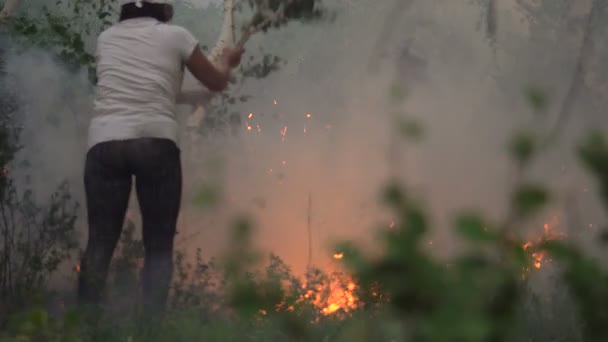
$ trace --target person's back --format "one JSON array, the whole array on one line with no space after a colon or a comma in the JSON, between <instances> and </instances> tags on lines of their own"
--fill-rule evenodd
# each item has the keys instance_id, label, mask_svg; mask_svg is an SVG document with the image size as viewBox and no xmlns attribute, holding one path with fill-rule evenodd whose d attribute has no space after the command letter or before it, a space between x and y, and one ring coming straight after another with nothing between
<instances>
[{"instance_id":1,"label":"person's back","mask_svg":"<svg viewBox=\"0 0 608 342\"><path fill-rule=\"evenodd\" d=\"M95 116L90 126L89 147L106 140L145 137L161 137L177 141L177 124L175 116L175 101L181 86L186 62L197 45L197 41L184 28L160 22L153 18L136 18L123 21L108 29L99 36L97 54L98 83L94 110Z\"/></svg>"},{"instance_id":2,"label":"person's back","mask_svg":"<svg viewBox=\"0 0 608 342\"><path fill-rule=\"evenodd\" d=\"M230 68L237 67L243 50L226 48L219 65L215 66L203 55L196 39L184 28L166 24L172 17L171 0L122 0L120 22L102 33L98 38L96 57L98 82L93 117L89 129L89 137L84 176L88 221L88 242L81 264L78 289L79 302L83 304L98 304L101 299L111 258L121 233L134 178L143 224L142 230L145 253L142 276L143 300L148 312L153 308L162 310L168 295L172 272L173 242L181 203L182 175L175 106L186 66L200 82L212 91L221 91L227 86Z\"/></svg>"}]
</instances>

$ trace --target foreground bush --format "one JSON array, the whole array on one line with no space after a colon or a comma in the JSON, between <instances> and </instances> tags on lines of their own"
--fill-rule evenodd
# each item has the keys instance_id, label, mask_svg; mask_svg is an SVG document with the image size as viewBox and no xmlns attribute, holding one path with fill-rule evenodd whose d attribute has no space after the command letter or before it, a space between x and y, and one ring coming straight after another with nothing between
<instances>
[{"instance_id":1,"label":"foreground bush","mask_svg":"<svg viewBox=\"0 0 608 342\"><path fill-rule=\"evenodd\" d=\"M430 231L430 215L420 200L404 185L391 185L383 192L383 199L393 212L394 224L381 231L380 252L371 256L349 242L338 244L335 250L344 269L330 274L312 268L302 277L295 276L277 256L271 255L266 266L261 253L252 247L253 227L247 219L238 220L234 226L230 254L205 263L199 252L192 262L177 254L175 280L168 309L164 317L151 316L137 310L138 274L142 256L142 242L133 237L135 227L129 221L113 264L108 295L112 304L105 311L92 312L68 310L63 317L51 317L32 295L44 292L46 279L69 254L74 245L71 239L74 217L67 193L53 199L48 209L28 211L29 202L17 201L8 180L4 180L0 213L29 214L30 230L21 230L0 221L0 267L0 302L4 311L13 313L10 319L1 318L3 330L0 341L317 341L608 341L608 308L608 273L601 265L565 239L542 238L531 244L517 235L518 228L533 220L550 201L553 195L541 184L528 182L523 175L538 153L539 144L532 134L520 134L508 145L519 175L511 195L509 215L504 222L492 222L481 213L463 212L454 218L454 228L468 248L448 261L437 257L427 248L425 235ZM581 162L597 180L598 191L608 210L608 139L601 133L591 133L578 149ZM530 291L530 279L541 272L553 273L554 292L543 300ZM554 261L541 268L539 254Z\"/></svg>"}]
</instances>

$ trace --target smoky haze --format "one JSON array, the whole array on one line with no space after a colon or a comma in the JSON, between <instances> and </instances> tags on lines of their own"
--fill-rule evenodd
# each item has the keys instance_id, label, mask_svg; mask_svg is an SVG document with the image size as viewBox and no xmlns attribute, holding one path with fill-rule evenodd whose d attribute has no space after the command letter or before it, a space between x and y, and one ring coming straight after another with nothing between
<instances>
[{"instance_id":1,"label":"smoky haze","mask_svg":"<svg viewBox=\"0 0 608 342\"><path fill-rule=\"evenodd\" d=\"M336 20L309 25L296 23L278 31L254 37L246 49L253 55L260 47L283 58L288 63L262 80L246 80L241 89L253 99L230 106L244 118L238 136L228 135L199 140L194 147L185 134L181 142L185 178L183 205L176 248L191 251L200 247L205 257L218 256L226 245L231 219L238 214L247 212L256 224L256 244L265 251L274 252L299 272L307 266L309 242L313 245L312 263L322 266L331 265L331 242L339 238L371 243L377 230L391 223L391 215L378 204L380 188L395 174L419 193L432 211L434 228L428 244L441 253L455 252L457 245L451 232L450 219L458 209L481 209L497 221L504 216L513 172L505 146L512 134L522 126L545 134L553 122L558 105L571 78L577 53L577 34L571 35L572 48L565 49L552 43L530 43L531 27L522 21L522 15L510 1L500 2L494 48L479 24L485 20L479 6L467 1L411 1L394 22L386 22L395 9L394 1L344 0L328 5L337 12ZM82 204L80 219L83 239L86 235L82 174L86 147L85 137L93 97L84 72L76 75L60 69L44 51L30 51L9 57L7 65L23 106L20 119L24 127L20 159L29 161L29 180L37 196L44 199L65 178ZM601 220L592 184L577 165L573 147L586 129L607 123L596 110L579 104L564 129L561 141L534 165L530 178L554 185L559 197L537 226L521 227L533 235L542 231L543 222L558 215L559 229L567 230L567 214L562 199L567 194L581 201L583 225L595 227ZM416 144L395 137L395 114L416 119L424 126L424 139ZM543 116L532 113L523 96L523 88L532 83L548 91L550 108ZM213 208L203 208L196 200L202 188L215 186L222 191L219 203ZM390 88L397 82L408 91L403 105L390 104ZM221 19L203 22L196 29L218 31ZM190 109L181 107L180 121L184 121ZM137 205L133 198L131 209L137 222ZM390 154L396 140L399 144L398 153ZM582 235L589 240L593 229Z\"/></svg>"}]
</instances>

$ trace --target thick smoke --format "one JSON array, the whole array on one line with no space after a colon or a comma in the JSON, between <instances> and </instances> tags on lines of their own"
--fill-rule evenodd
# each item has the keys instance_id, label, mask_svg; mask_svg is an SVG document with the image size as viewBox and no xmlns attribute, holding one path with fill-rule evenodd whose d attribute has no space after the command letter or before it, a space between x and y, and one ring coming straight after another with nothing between
<instances>
[{"instance_id":1,"label":"thick smoke","mask_svg":"<svg viewBox=\"0 0 608 342\"><path fill-rule=\"evenodd\" d=\"M477 24L480 19L479 7L465 1L412 1L395 22L385 22L394 9L393 1L345 0L330 4L337 14L335 21L311 25L295 23L284 29L254 38L247 48L254 55L260 46L288 61L286 65L263 80L248 80L241 89L254 96L250 101L232 106L245 119L238 135L199 141L194 147L185 135L181 142L185 172L184 197L177 246L189 250L201 248L205 257L217 256L225 246L230 220L239 213L248 212L257 224L257 245L282 257L297 270L303 270L308 261L308 243L313 243L312 262L322 266L330 260L330 242L337 238L372 242L379 223L390 224L391 216L378 205L379 192L391 175L399 174L401 180L420 192L435 215L432 246L443 253L455 250L449 219L456 210L474 207L489 213L494 220L503 218L513 174L505 146L510 136L520 127L546 132L570 78L576 51L558 51L558 47L538 45L531 51L526 41L531 29L523 24L514 4L500 2L496 50L486 41ZM30 162L31 181L37 195L46 196L61 180L68 179L79 199L83 201L81 175L84 161L86 128L90 114L91 93L84 75L68 74L41 51L17 54L7 62L24 105L23 159ZM602 122L589 120L591 114L572 117L559 144L535 165L532 177L559 187L558 197L571 190L585 205L584 224L597 224L600 219L593 194L584 190L594 188L576 164L573 145L585 129ZM390 154L395 140L395 112L418 119L425 127L424 139L418 144L400 140L400 154ZM522 90L529 84L537 84L550 92L551 108L544 117L535 116L525 102ZM216 207L206 211L196 200L205 186L219 186L221 197ZM397 82L408 91L403 105L390 105L390 88ZM565 230L564 212L559 200L547 215L559 215ZM199 23L217 32L220 19ZM542 220L537 227L521 227L542 232ZM87 232L82 211L83 235ZM314 240L307 240L309 226ZM189 113L184 107L180 121ZM579 111L591 110L578 105Z\"/></svg>"}]
</instances>

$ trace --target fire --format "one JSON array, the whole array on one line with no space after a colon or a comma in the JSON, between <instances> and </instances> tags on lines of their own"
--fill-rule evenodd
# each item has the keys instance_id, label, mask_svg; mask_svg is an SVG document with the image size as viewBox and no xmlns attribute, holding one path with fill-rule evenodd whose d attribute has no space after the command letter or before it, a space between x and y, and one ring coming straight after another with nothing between
<instances>
[{"instance_id":1,"label":"fire","mask_svg":"<svg viewBox=\"0 0 608 342\"><path fill-rule=\"evenodd\" d=\"M357 286L350 276L342 274L339 277L334 274L330 278L309 287L305 279L302 282L302 289L306 290L305 294L302 296L301 300L307 300L317 308L324 315L331 315L340 312L349 312L358 308L360 303L355 293ZM341 260L345 257L343 252L337 252L332 255L335 260Z\"/></svg>"},{"instance_id":2,"label":"fire","mask_svg":"<svg viewBox=\"0 0 608 342\"><path fill-rule=\"evenodd\" d=\"M299 301L302 302L308 302L318 309L320 314L327 316L341 312L349 312L357 309L360 305L359 301L355 293L357 286L352 280L345 281L342 279L336 279L332 277L330 280L309 286L305 280L302 281L302 287L305 291Z\"/></svg>"},{"instance_id":3,"label":"fire","mask_svg":"<svg viewBox=\"0 0 608 342\"><path fill-rule=\"evenodd\" d=\"M350 310L357 308L357 300L353 292L357 286L351 281L347 284L346 289L345 289L340 286L331 286L333 284L330 284L330 293L329 297L327 300L327 304L321 311L324 315L329 315L334 313L341 309L347 312Z\"/></svg>"},{"instance_id":4,"label":"fire","mask_svg":"<svg viewBox=\"0 0 608 342\"><path fill-rule=\"evenodd\" d=\"M532 259L532 264L536 269L540 269L545 263L551 261L548 259L546 259L546 251L537 249L537 246L544 242L563 238L564 234L555 231L554 227L559 224L559 220L555 217L553 223L545 223L543 226L543 233L533 241L528 241L523 244L522 247L525 251L531 251L530 256Z\"/></svg>"}]
</instances>

